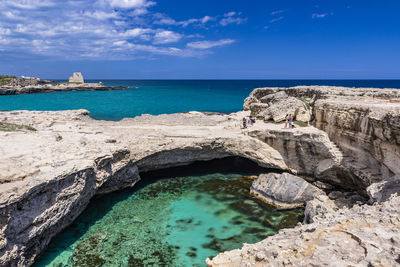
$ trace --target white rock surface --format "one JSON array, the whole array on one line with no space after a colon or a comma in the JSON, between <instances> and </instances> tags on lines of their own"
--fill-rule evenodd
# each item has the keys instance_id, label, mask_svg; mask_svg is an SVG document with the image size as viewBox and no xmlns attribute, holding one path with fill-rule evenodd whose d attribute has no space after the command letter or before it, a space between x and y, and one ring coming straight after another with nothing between
<instances>
[{"instance_id":1,"label":"white rock surface","mask_svg":"<svg viewBox=\"0 0 400 267\"><path fill-rule=\"evenodd\" d=\"M252 184L250 191L251 195L252 195L266 203L273 206L278 209L290 209L302 207L309 201L315 198L316 196L325 194L324 192L301 178L287 173L280 174L276 173L270 173L266 174L261 174Z\"/></svg>"},{"instance_id":2,"label":"white rock surface","mask_svg":"<svg viewBox=\"0 0 400 267\"><path fill-rule=\"evenodd\" d=\"M323 213L314 217L314 222L310 224L300 225L293 229L280 230L278 234L270 237L256 244L244 244L242 249L238 249L220 254L212 259L207 259L208 266L218 267L257 266L357 266L398 266L400 251L400 197L393 197L382 204L355 206L351 209L344 209Z\"/></svg>"},{"instance_id":3,"label":"white rock surface","mask_svg":"<svg viewBox=\"0 0 400 267\"><path fill-rule=\"evenodd\" d=\"M82 84L84 83L84 79L82 73L80 72L74 72L72 76L70 77L69 78L69 82L72 83L77 83Z\"/></svg>"}]
</instances>

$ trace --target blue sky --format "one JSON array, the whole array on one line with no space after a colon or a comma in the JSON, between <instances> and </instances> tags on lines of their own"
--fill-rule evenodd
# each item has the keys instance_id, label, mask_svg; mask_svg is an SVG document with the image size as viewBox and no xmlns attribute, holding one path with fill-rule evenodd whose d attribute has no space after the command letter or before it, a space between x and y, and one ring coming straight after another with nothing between
<instances>
[{"instance_id":1,"label":"blue sky","mask_svg":"<svg viewBox=\"0 0 400 267\"><path fill-rule=\"evenodd\" d=\"M66 78L74 71L82 71L87 78L112 79L400 79L400 1L396 0L346 0L326 1L274 0L204 0L200 1L166 0L0 0L0 73L61 79Z\"/></svg>"}]
</instances>

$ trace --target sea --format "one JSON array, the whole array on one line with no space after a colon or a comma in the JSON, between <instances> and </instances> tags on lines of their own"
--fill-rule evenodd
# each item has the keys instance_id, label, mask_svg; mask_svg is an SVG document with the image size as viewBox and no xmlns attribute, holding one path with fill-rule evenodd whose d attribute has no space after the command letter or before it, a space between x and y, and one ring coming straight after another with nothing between
<instances>
[{"instance_id":1,"label":"sea","mask_svg":"<svg viewBox=\"0 0 400 267\"><path fill-rule=\"evenodd\" d=\"M49 110L54 111L59 110L86 109L90 111L90 115L93 119L118 121L126 117L133 117L145 114L157 115L164 113L168 114L181 112L196 111L229 113L238 111L242 109L243 101L255 87L286 87L302 85L321 85L355 87L392 88L400 89L400 80L87 80L87 82L97 82L101 81L107 86L125 86L130 88L124 90L108 91L92 91L48 93L21 95L0 96L0 110Z\"/></svg>"}]
</instances>

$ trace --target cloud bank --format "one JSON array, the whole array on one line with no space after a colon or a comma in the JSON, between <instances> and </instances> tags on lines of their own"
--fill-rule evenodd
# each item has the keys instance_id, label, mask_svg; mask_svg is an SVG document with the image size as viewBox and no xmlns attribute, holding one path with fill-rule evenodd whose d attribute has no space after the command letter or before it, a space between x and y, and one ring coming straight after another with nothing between
<instances>
[{"instance_id":1,"label":"cloud bank","mask_svg":"<svg viewBox=\"0 0 400 267\"><path fill-rule=\"evenodd\" d=\"M166 14L152 11L157 7L156 1L142 0L68 0L64 1L58 0L0 0L0 54L10 57L37 58L82 59L130 59L146 57L152 58L158 55L162 55L186 57L197 57L212 53L214 48L230 45L236 41L232 39L204 38L204 31L211 29L216 32L219 27L225 27L229 25L240 25L248 21L241 14L233 11L220 15L205 15L178 21ZM212 37L212 32L207 31L207 35Z\"/></svg>"}]
</instances>

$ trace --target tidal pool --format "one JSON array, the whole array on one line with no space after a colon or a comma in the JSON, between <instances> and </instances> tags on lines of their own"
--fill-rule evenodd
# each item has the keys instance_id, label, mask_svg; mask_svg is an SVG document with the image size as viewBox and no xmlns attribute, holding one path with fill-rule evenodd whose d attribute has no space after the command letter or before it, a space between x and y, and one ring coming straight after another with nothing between
<instances>
[{"instance_id":1,"label":"tidal pool","mask_svg":"<svg viewBox=\"0 0 400 267\"><path fill-rule=\"evenodd\" d=\"M205 259L216 255L221 252L242 247L242 243L254 243L276 233L281 228L294 227L301 218L304 210L292 210L279 212L260 204L249 196L249 190L252 180L249 176L238 174L224 174L215 173L206 175L178 177L142 182L134 189L114 193L93 199L85 211L64 231L54 238L45 252L38 260L35 266L140 266L205 266Z\"/></svg>"}]
</instances>

